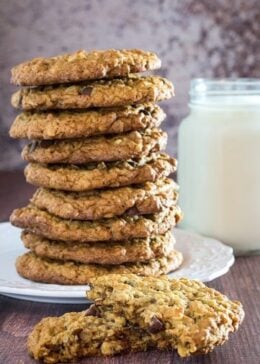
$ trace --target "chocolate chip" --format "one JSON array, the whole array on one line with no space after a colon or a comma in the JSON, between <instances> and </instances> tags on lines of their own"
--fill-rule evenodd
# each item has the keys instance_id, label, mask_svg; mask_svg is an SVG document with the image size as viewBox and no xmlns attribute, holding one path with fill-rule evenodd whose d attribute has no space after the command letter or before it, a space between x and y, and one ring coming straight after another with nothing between
<instances>
[{"instance_id":1,"label":"chocolate chip","mask_svg":"<svg viewBox=\"0 0 260 364\"><path fill-rule=\"evenodd\" d=\"M153 316L151 320L150 325L148 329L148 331L152 334L158 333L159 332L163 330L164 329L164 325L163 322L162 322L155 316Z\"/></svg>"},{"instance_id":2,"label":"chocolate chip","mask_svg":"<svg viewBox=\"0 0 260 364\"><path fill-rule=\"evenodd\" d=\"M89 86L84 86L86 87L82 87L80 91L80 94L85 95L91 95L91 93L93 89L93 88Z\"/></svg>"},{"instance_id":3,"label":"chocolate chip","mask_svg":"<svg viewBox=\"0 0 260 364\"><path fill-rule=\"evenodd\" d=\"M40 147L43 148L47 148L53 144L54 144L53 141L49 140L42 140L40 143Z\"/></svg>"},{"instance_id":4,"label":"chocolate chip","mask_svg":"<svg viewBox=\"0 0 260 364\"><path fill-rule=\"evenodd\" d=\"M92 316L101 317L101 315L99 309L95 306L97 305L93 304L89 307L89 309L85 311L85 315L88 316Z\"/></svg>"},{"instance_id":5,"label":"chocolate chip","mask_svg":"<svg viewBox=\"0 0 260 364\"><path fill-rule=\"evenodd\" d=\"M137 206L133 206L133 207L128 209L127 211L126 209L126 214L130 216L139 215L139 212L137 208L135 207Z\"/></svg>"},{"instance_id":6,"label":"chocolate chip","mask_svg":"<svg viewBox=\"0 0 260 364\"><path fill-rule=\"evenodd\" d=\"M58 345L55 345L51 343L46 343L45 347L48 349L51 349L51 352L56 353L58 353L61 349L61 345L57 344Z\"/></svg>"},{"instance_id":7,"label":"chocolate chip","mask_svg":"<svg viewBox=\"0 0 260 364\"><path fill-rule=\"evenodd\" d=\"M150 116L150 112L146 109L144 109L140 111L142 112L142 113L147 116Z\"/></svg>"}]
</instances>

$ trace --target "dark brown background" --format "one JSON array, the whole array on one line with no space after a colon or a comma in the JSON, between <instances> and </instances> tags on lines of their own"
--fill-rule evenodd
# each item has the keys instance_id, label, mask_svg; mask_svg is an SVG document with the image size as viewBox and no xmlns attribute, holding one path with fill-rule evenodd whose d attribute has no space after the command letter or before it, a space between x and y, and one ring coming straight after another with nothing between
<instances>
[{"instance_id":1,"label":"dark brown background","mask_svg":"<svg viewBox=\"0 0 260 364\"><path fill-rule=\"evenodd\" d=\"M81 48L91 49L96 48L130 48L135 47L157 51L164 62L161 74L172 80L176 87L176 98L164 104L168 114L168 118L164 125L169 134L168 152L176 155L176 135L179 122L187 112L188 90L190 79L196 77L256 77L260 70L257 66L257 41L260 35L260 10L259 0L147 0L143 1L133 0L73 0L1 0L0 13L0 111L0 169L21 167L20 148L19 142L8 139L8 129L15 115L9 103L10 95L15 88L9 85L10 67L20 62L35 56L48 56Z\"/></svg>"}]
</instances>

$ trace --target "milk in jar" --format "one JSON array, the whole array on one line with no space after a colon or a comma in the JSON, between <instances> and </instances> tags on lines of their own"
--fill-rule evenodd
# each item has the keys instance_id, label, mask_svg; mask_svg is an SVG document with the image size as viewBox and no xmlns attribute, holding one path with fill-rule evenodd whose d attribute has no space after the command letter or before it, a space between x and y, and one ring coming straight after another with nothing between
<instances>
[{"instance_id":1,"label":"milk in jar","mask_svg":"<svg viewBox=\"0 0 260 364\"><path fill-rule=\"evenodd\" d=\"M185 216L182 224L183 228L189 229L211 237L215 237L234 248L236 254L260 253L260 80L253 79L221 80L212 80L198 79L192 81L190 93L190 114L182 123L179 130L178 149L179 168L178 179L180 186L180 204Z\"/></svg>"}]
</instances>

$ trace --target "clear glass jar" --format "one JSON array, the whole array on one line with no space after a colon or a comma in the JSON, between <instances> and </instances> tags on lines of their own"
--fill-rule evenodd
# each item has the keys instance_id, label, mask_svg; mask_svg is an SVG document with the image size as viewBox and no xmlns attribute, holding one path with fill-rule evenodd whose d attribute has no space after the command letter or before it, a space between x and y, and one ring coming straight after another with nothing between
<instances>
[{"instance_id":1,"label":"clear glass jar","mask_svg":"<svg viewBox=\"0 0 260 364\"><path fill-rule=\"evenodd\" d=\"M196 79L191 82L190 97L190 114L182 123L179 130L178 153L179 164L178 173L178 179L180 186L180 204L185 216L181 227L196 231L202 234L216 238L233 247L236 254L259 254L260 250L260 79L216 80Z\"/></svg>"}]
</instances>

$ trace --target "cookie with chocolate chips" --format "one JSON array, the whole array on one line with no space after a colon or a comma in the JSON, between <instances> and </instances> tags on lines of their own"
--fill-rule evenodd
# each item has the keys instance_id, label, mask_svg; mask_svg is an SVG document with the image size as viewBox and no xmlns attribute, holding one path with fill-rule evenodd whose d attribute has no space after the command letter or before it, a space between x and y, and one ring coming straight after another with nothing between
<instances>
[{"instance_id":1,"label":"cookie with chocolate chips","mask_svg":"<svg viewBox=\"0 0 260 364\"><path fill-rule=\"evenodd\" d=\"M38 140L50 140L80 138L101 135L111 135L134 131L140 131L147 128L151 129L160 126L166 115L158 105L149 103L141 105L131 106L130 105L120 107L70 111L72 110L60 111L36 112L23 112L17 116L10 129L10 136L13 138L24 138Z\"/></svg>"},{"instance_id":2,"label":"cookie with chocolate chips","mask_svg":"<svg viewBox=\"0 0 260 364\"><path fill-rule=\"evenodd\" d=\"M176 206L166 209L161 212L156 214L135 216L127 216L123 215L119 217L107 219L102 219L93 221L66 220L57 217L32 205L26 207L14 210L10 218L10 220L13 225L43 236L49 239L55 240L85 242L108 241L119 241L136 238L144 238L166 233L170 229L182 218L182 214L180 208Z\"/></svg>"},{"instance_id":3,"label":"cookie with chocolate chips","mask_svg":"<svg viewBox=\"0 0 260 364\"><path fill-rule=\"evenodd\" d=\"M151 339L159 349L176 349L181 357L211 352L216 346L223 344L228 338L229 333L236 331L244 316L244 312L240 302L229 300L226 296L215 290L206 286L201 282L184 278L171 280L167 277L139 277L135 275L123 274L91 279L92 288L87 294L88 298L101 307L108 307L134 325L150 333Z\"/></svg>"},{"instance_id":4,"label":"cookie with chocolate chips","mask_svg":"<svg viewBox=\"0 0 260 364\"><path fill-rule=\"evenodd\" d=\"M33 86L77 82L87 80L103 79L105 78L109 79L117 77L126 77L129 73L134 73L157 69L161 67L161 61L155 53L136 49L123 49L121 50L110 49L106 50L96 50L90 51L80 50L74 53L66 54L48 58L39 57L20 64L11 69L12 76L11 83L22 86Z\"/></svg>"},{"instance_id":5,"label":"cookie with chocolate chips","mask_svg":"<svg viewBox=\"0 0 260 364\"><path fill-rule=\"evenodd\" d=\"M129 240L91 243L81 243L72 241L64 242L45 238L39 235L24 231L21 236L24 246L34 252L39 257L68 261L72 261L82 263L92 263L106 265L117 265L136 262L144 262L156 258L160 258L169 255L173 248L175 241L171 231L166 232L165 234L144 238L138 238Z\"/></svg>"},{"instance_id":6,"label":"cookie with chocolate chips","mask_svg":"<svg viewBox=\"0 0 260 364\"><path fill-rule=\"evenodd\" d=\"M120 317L108 309L102 309L92 304L89 309L82 312L71 312L59 317L50 317L42 319L34 328L29 336L27 345L30 355L36 360L40 360L46 363L53 363L78 362L81 357L98 356L109 356L129 351L136 351L145 350L151 345L149 336L142 330L137 328L131 327L124 317Z\"/></svg>"},{"instance_id":7,"label":"cookie with chocolate chips","mask_svg":"<svg viewBox=\"0 0 260 364\"><path fill-rule=\"evenodd\" d=\"M171 98L174 94L174 88L171 82L163 77L155 76L139 77L135 75L127 78L108 80L102 80L71 85L62 85L28 88L21 89L14 94L11 101L13 106L25 110L77 109L86 109L96 107L109 107L140 104L150 102L157 102Z\"/></svg>"},{"instance_id":8,"label":"cookie with chocolate chips","mask_svg":"<svg viewBox=\"0 0 260 364\"><path fill-rule=\"evenodd\" d=\"M27 182L39 186L47 188L70 191L84 191L112 187L117 187L143 183L149 181L155 181L159 178L165 177L176 170L177 166L177 161L164 153L158 154L154 153L148 156L138 159L131 159L126 161L91 163L80 165L64 165L60 164L48 165L36 163L30 163L25 169L25 174Z\"/></svg>"},{"instance_id":9,"label":"cookie with chocolate chips","mask_svg":"<svg viewBox=\"0 0 260 364\"><path fill-rule=\"evenodd\" d=\"M178 268L182 262L182 254L174 250L166 257L152 259L147 262L132 263L117 265L106 265L88 264L76 263L71 261L67 262L39 257L31 252L25 254L17 258L16 264L16 268L19 274L23 277L33 281L56 284L75 285L87 285L93 277L104 276L108 278L110 274L117 273L117 274L132 273L144 276L166 274Z\"/></svg>"},{"instance_id":10,"label":"cookie with chocolate chips","mask_svg":"<svg viewBox=\"0 0 260 364\"><path fill-rule=\"evenodd\" d=\"M196 354L206 353L227 341L230 333L236 331L243 320L244 316L243 308L240 302L231 300L219 292L207 287L203 283L183 278L179 280L170 280L166 277L139 277L133 274L109 274L111 275L91 279L91 288L86 295L96 302L86 311L75 313L68 313L60 317L51 317L44 319L36 325L29 337L28 344L29 353L36 359L42 360L47 363L56 363L70 360L74 361L83 356L98 355L111 355L126 351L145 351L150 348L177 350L180 356L184 357ZM27 256L28 262L31 257Z\"/></svg>"},{"instance_id":11,"label":"cookie with chocolate chips","mask_svg":"<svg viewBox=\"0 0 260 364\"><path fill-rule=\"evenodd\" d=\"M23 159L30 162L34 162L52 164L59 163L82 164L90 162L94 162L126 160L133 158L140 158L148 155L153 152L158 152L165 149L167 141L167 134L159 129L148 129L144 131L135 131L128 133L115 136L102 136L89 138L69 140L51 141L45 140L31 143L23 148L22 155Z\"/></svg>"},{"instance_id":12,"label":"cookie with chocolate chips","mask_svg":"<svg viewBox=\"0 0 260 364\"><path fill-rule=\"evenodd\" d=\"M31 200L34 205L56 216L67 219L88 220L97 220L103 218L109 218L122 215L143 215L160 212L167 208L177 204L178 194L178 185L172 180L167 178L159 179L155 182L149 182L139 185L134 185L127 187L121 187L114 189L97 190L82 192L70 192L41 188L36 191Z\"/></svg>"}]
</instances>

